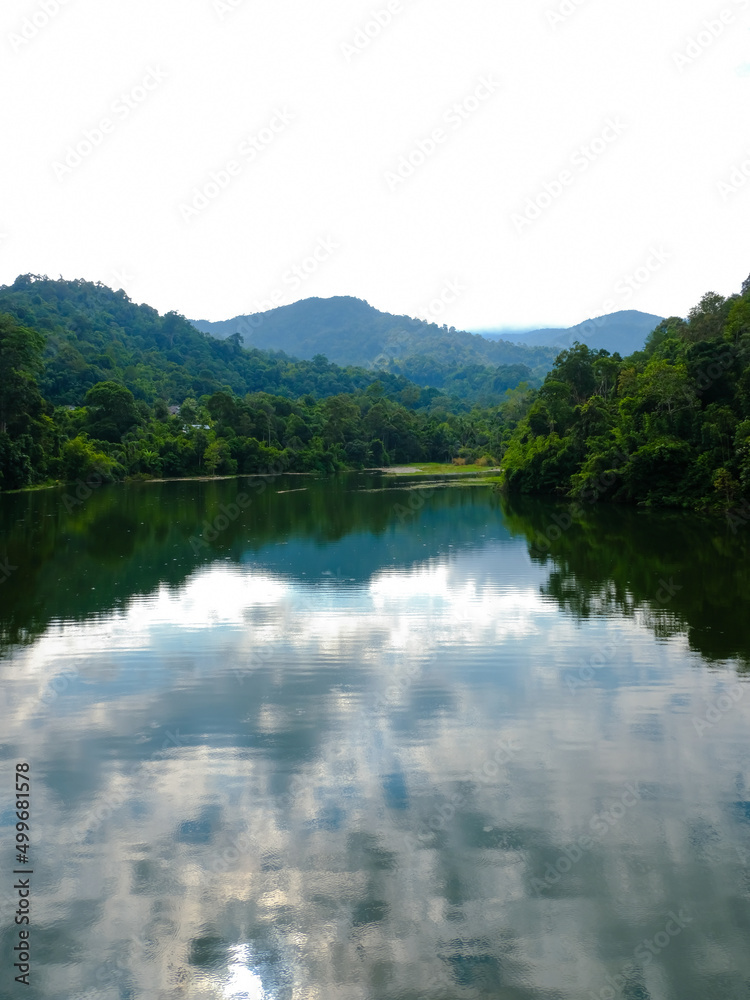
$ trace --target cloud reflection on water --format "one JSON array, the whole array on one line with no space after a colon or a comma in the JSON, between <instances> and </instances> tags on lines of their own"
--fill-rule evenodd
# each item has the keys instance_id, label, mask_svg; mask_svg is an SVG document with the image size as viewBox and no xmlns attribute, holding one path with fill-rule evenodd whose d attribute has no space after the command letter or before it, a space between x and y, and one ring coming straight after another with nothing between
<instances>
[{"instance_id":1,"label":"cloud reflection on water","mask_svg":"<svg viewBox=\"0 0 750 1000\"><path fill-rule=\"evenodd\" d=\"M198 570L181 586L134 598L120 610L83 623L53 622L37 640L0 664L5 701L4 748L11 759L30 759L36 772L37 927L58 942L38 974L50 976L48 998L311 998L507 996L524 1000L579 997L598 984L671 908L694 901L707 909L732 960L745 952L731 906L747 909L748 895L737 890L736 850L744 828L727 814L732 798L748 796L750 699L740 701L711 740L697 740L691 718L730 681L730 670L705 671L682 635L658 643L642 622L610 612L581 623L540 592L548 571L529 562L523 543L488 545L402 568L384 568L366 581L310 583L253 567L218 563ZM696 936L684 933L644 975L653 999L669 996L665 983L713 982L725 959L704 948L696 969ZM543 894L532 885L634 780L649 792ZM571 693L563 676L610 640L618 651L584 688ZM486 773L501 740L517 749ZM51 702L43 695L67 669L69 681Z\"/></svg>"}]
</instances>

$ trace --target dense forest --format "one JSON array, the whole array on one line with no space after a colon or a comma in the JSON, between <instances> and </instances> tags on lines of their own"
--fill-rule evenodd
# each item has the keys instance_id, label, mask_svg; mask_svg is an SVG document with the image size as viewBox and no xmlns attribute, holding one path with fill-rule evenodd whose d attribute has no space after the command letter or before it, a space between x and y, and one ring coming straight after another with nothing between
<instances>
[{"instance_id":1,"label":"dense forest","mask_svg":"<svg viewBox=\"0 0 750 1000\"><path fill-rule=\"evenodd\" d=\"M503 456L503 485L511 492L568 495L580 505L602 498L620 502L702 509L739 506L750 494L750 277L743 285L741 293L727 298L709 291L684 319L672 317L661 322L648 338L644 349L625 358L578 344L560 353L540 389L526 394Z\"/></svg>"},{"instance_id":2,"label":"dense forest","mask_svg":"<svg viewBox=\"0 0 750 1000\"><path fill-rule=\"evenodd\" d=\"M497 406L482 409L446 395L437 388L423 388L394 373L338 367L320 355L307 362L242 347L237 337L220 341L196 330L184 317L133 304L125 294L92 283L57 281L26 275L0 290L0 489L10 490L55 480L73 481L93 476L111 480L133 475L176 477L189 475L251 473L274 468L290 471L329 471L398 462L481 458L487 465L502 448L503 423ZM520 368L495 388L498 401L526 370Z\"/></svg>"},{"instance_id":3,"label":"dense forest","mask_svg":"<svg viewBox=\"0 0 750 1000\"><path fill-rule=\"evenodd\" d=\"M89 283L56 281L27 275L0 289L0 489L11 490L51 481L255 473L267 470L327 472L408 462L451 461L502 464L501 486L510 493L563 494L579 505L601 499L651 506L733 509L750 521L750 281L730 298L707 292L686 319L667 318L652 331L643 350L624 358L577 343L560 353L538 389L523 365L508 366L506 371L422 358L419 386L399 372L339 367L320 355L307 362L241 346L239 335L220 341L196 330L184 317L133 304L124 293ZM471 391L452 391L462 379L471 383Z\"/></svg>"},{"instance_id":4,"label":"dense forest","mask_svg":"<svg viewBox=\"0 0 750 1000\"><path fill-rule=\"evenodd\" d=\"M56 405L81 405L85 394L98 381L114 380L126 385L137 399L153 404L158 398L179 405L188 396L200 397L223 388L244 396L247 392L265 392L294 399L308 393L318 397L361 391L378 379L391 398L402 392L407 405L427 406L437 395L452 411L467 412L474 405L492 406L502 402L505 391L525 381L538 386L553 360L555 352L548 348L531 350L506 344L507 350L471 334L456 335L460 338L450 350L443 334L438 338L435 355L394 359L382 353L364 368L329 362L330 350L337 335L349 342L361 334L361 317L352 328L318 338L329 350L305 355L306 361L277 350L242 347L250 343L239 331L220 339L202 331L176 312L161 316L151 306L134 304L124 292L86 281L57 281L34 275L22 275L11 286L0 286L0 313L11 313L23 325L45 334L45 363L39 382L43 397ZM477 350L467 351L460 337L479 342L509 363L491 363ZM271 344L286 344L290 340L268 320L266 332ZM350 299L325 300L326 316L333 308L332 302L349 303ZM361 302L368 314L387 317Z\"/></svg>"},{"instance_id":5,"label":"dense forest","mask_svg":"<svg viewBox=\"0 0 750 1000\"><path fill-rule=\"evenodd\" d=\"M162 316L150 306L134 304L124 292L86 281L51 280L41 276L21 275L11 286L0 286L0 313L10 314L22 325L44 335L44 363L39 375L39 387L45 399L56 405L81 405L88 390L99 382L113 380L127 386L136 398L152 404L158 399L173 403L227 389L239 394L260 391L294 398L309 393L319 397L364 389L378 378L390 394L413 388L407 379L357 368L342 369L321 356L303 362L278 352L242 349L239 336L221 341L202 333L177 312Z\"/></svg>"}]
</instances>

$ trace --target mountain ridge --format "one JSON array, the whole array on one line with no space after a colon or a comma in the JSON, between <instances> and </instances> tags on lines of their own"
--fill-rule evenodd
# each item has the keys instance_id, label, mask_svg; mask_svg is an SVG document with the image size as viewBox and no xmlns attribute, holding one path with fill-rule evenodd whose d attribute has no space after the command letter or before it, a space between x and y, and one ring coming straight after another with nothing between
<instances>
[{"instance_id":1,"label":"mountain ridge","mask_svg":"<svg viewBox=\"0 0 750 1000\"><path fill-rule=\"evenodd\" d=\"M384 312L353 296L334 296L329 298L312 297L260 313L244 314L222 321L190 320L197 329L220 339L239 333L245 345L263 349L282 350L297 357L309 359L321 352L336 364L376 366L390 360L419 355L435 355L454 364L476 363L488 365L526 364L529 368L552 362L553 355L549 347L524 347L506 342L498 343L477 334L407 316Z\"/></svg>"},{"instance_id":2,"label":"mountain ridge","mask_svg":"<svg viewBox=\"0 0 750 1000\"><path fill-rule=\"evenodd\" d=\"M309 359L320 353L338 364L396 368L407 377L414 377L404 359L430 357L445 365L525 365L538 377L548 370L557 353L579 340L594 349L602 348L625 355L642 348L649 333L662 321L663 317L634 310L624 310L587 320L574 326L523 331L466 331L416 318L384 312L355 296L333 296L328 298L312 297L262 312L241 315L222 321L190 320L197 329L220 339L239 334L245 346L284 351L296 357Z\"/></svg>"},{"instance_id":3,"label":"mountain ridge","mask_svg":"<svg viewBox=\"0 0 750 1000\"><path fill-rule=\"evenodd\" d=\"M576 339L594 349L603 349L625 356L643 348L647 336L663 321L664 317L636 310L622 310L589 319L568 328L558 327L519 331L481 331L482 335L490 339L501 339L528 346L547 346L556 347L560 350L571 346Z\"/></svg>"}]
</instances>

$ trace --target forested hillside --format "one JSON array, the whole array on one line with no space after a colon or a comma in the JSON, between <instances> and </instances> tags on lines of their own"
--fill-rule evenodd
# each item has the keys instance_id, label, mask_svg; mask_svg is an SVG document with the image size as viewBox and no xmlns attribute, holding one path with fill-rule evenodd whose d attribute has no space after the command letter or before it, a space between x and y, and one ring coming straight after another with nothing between
<instances>
[{"instance_id":1,"label":"forested hillside","mask_svg":"<svg viewBox=\"0 0 750 1000\"><path fill-rule=\"evenodd\" d=\"M86 281L53 280L33 275L21 275L11 286L0 286L0 313L9 313L22 325L40 331L45 337L44 365L38 381L43 396L53 404L81 405L88 389L102 380L115 380L127 386L137 398L152 404L157 398L174 404L227 387L238 394L263 390L292 398L309 393L318 397L363 389L378 379L390 393L414 387L405 378L356 368L342 369L321 356L307 362L265 351L243 349L237 337L220 341L202 333L177 312L161 316L154 308L133 303L124 292Z\"/></svg>"},{"instance_id":2,"label":"forested hillside","mask_svg":"<svg viewBox=\"0 0 750 1000\"><path fill-rule=\"evenodd\" d=\"M644 349L626 358L577 343L560 354L538 390L527 380L527 366L489 369L480 364L451 368L448 359L420 359L419 377L432 388L417 386L400 372L401 359L391 359L392 372L339 367L320 355L306 362L241 346L237 335L220 342L198 331L183 317L135 305L123 293L85 282L53 281L26 275L0 290L0 489L12 489L54 480L246 473L268 470L321 471L420 461L503 461L503 486L512 492L565 494L582 503L601 498L641 504L709 508L735 508L750 496L750 278L739 294L727 298L708 292L686 318L665 319L650 335Z\"/></svg>"},{"instance_id":3,"label":"forested hillside","mask_svg":"<svg viewBox=\"0 0 750 1000\"><path fill-rule=\"evenodd\" d=\"M182 317L135 305L123 293L86 282L52 281L27 275L0 290L0 489L15 489L52 480L111 480L133 475L154 476L329 470L399 462L482 458L487 465L501 449L504 423L496 404L527 370L518 368L506 382L494 385L495 405L492 409L473 408L433 388L421 388L398 374L337 367L321 355L307 362L242 347L235 337L221 342L197 331Z\"/></svg>"},{"instance_id":4,"label":"forested hillside","mask_svg":"<svg viewBox=\"0 0 750 1000\"><path fill-rule=\"evenodd\" d=\"M390 396L405 392L410 405L429 405L439 389L450 397L452 409L468 410L471 404L490 405L501 403L506 390L524 381L538 385L552 360L552 352L536 378L527 365L454 364L447 353L438 360L417 358L393 363L383 354L365 368L332 364L341 353L336 348L336 336L346 345L361 332L359 320L344 310L333 340L324 339L329 351L314 351L301 360L275 348L300 342L275 334L265 339L272 350L258 349L236 332L221 339L200 331L177 312L161 316L154 308L133 303L124 292L89 282L56 280L23 274L10 286L0 286L0 312L10 313L22 324L45 333L45 362L39 385L45 398L56 404L80 405L89 389L99 381L113 379L128 386L137 398L152 403L158 398L177 405L188 396L200 397L226 387L239 394L262 391L293 398L310 393L317 398L362 390L378 379ZM537 354L509 345L515 354L536 362ZM414 394L414 383L429 391ZM355 299L343 299L344 303L360 303Z\"/></svg>"},{"instance_id":5,"label":"forested hillside","mask_svg":"<svg viewBox=\"0 0 750 1000\"><path fill-rule=\"evenodd\" d=\"M514 492L567 494L583 504L601 497L629 503L704 508L734 506L750 495L750 279L746 280L741 293L727 298L707 292L685 320L675 317L664 320L650 335L644 349L625 358L578 344L560 354L538 392L528 392L503 459L505 488Z\"/></svg>"},{"instance_id":6,"label":"forested hillside","mask_svg":"<svg viewBox=\"0 0 750 1000\"><path fill-rule=\"evenodd\" d=\"M400 373L421 384L435 384L420 381L431 368L431 363L445 371L476 365L490 367L520 365L543 376L550 366L557 351L545 346L524 347L504 341L490 341L480 335L406 316L399 316L379 311L361 299L338 296L326 299L311 298L264 312L219 322L195 321L196 328L219 337L239 334L247 346L281 349L297 357L306 358L322 353L337 363L371 366L389 369L397 361Z\"/></svg>"}]
</instances>

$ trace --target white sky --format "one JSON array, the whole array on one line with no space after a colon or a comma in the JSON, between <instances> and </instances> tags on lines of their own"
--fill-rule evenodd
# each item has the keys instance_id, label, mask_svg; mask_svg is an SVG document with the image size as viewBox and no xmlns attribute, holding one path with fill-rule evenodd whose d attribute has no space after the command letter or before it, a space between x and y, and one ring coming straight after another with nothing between
<instances>
[{"instance_id":1,"label":"white sky","mask_svg":"<svg viewBox=\"0 0 750 1000\"><path fill-rule=\"evenodd\" d=\"M26 272L102 281L158 308L212 321L309 296L354 295L390 312L418 315L444 294L431 316L461 328L571 324L621 307L683 316L709 288L730 295L750 272L750 129L750 0L428 0L390 0L391 19L361 51L343 49L389 0L65 0L5 0L0 8L0 125L4 139L0 168L0 283ZM408 179L389 183L387 174L438 127L442 140ZM237 167L226 188L186 221L184 205L233 159ZM568 184L533 224L518 224L525 205L566 169ZM625 126L584 171L575 151L601 136L608 119ZM105 119L111 122L99 145L69 170L64 155ZM674 61L706 22L714 22L692 60ZM466 105L464 122L449 109L472 95L483 78L494 82ZM735 173L736 190L718 188L744 160L748 176ZM640 267L637 291L623 282ZM552 25L550 12L571 10ZM258 152L245 140L260 135Z\"/></svg>"}]
</instances>

